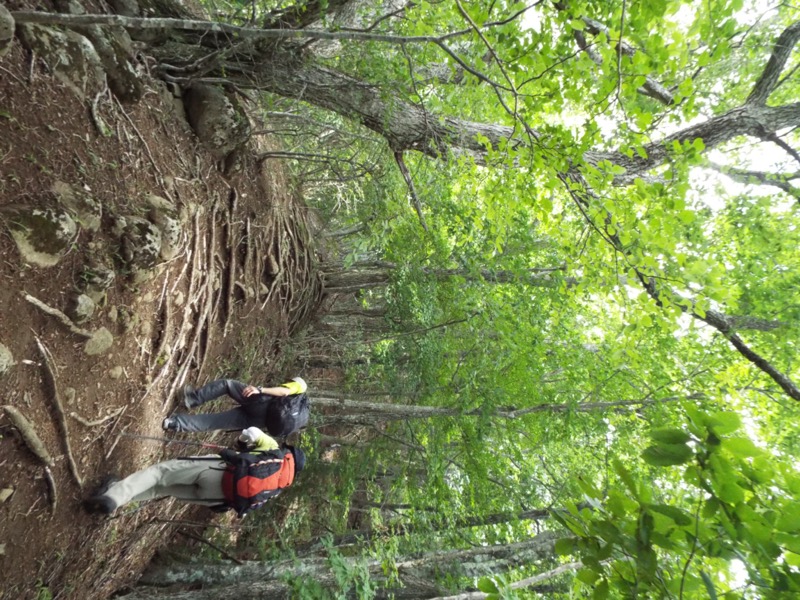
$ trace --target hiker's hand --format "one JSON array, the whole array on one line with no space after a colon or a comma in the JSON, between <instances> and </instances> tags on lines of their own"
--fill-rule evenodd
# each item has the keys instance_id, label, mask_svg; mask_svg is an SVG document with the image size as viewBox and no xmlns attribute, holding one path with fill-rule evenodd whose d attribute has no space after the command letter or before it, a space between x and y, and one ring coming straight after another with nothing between
<instances>
[{"instance_id":1,"label":"hiker's hand","mask_svg":"<svg viewBox=\"0 0 800 600\"><path fill-rule=\"evenodd\" d=\"M238 456L238 452L228 448L224 448L220 453L221 458L227 462L230 462Z\"/></svg>"},{"instance_id":2,"label":"hiker's hand","mask_svg":"<svg viewBox=\"0 0 800 600\"><path fill-rule=\"evenodd\" d=\"M255 386L249 385L243 389L242 393L244 397L249 397L253 395L261 394L261 389Z\"/></svg>"}]
</instances>

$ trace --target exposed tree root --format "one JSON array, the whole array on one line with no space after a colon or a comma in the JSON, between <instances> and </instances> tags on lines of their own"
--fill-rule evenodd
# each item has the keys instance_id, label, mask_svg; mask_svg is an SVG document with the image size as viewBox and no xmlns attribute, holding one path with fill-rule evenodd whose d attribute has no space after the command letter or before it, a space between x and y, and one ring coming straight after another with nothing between
<instances>
[{"instance_id":1,"label":"exposed tree root","mask_svg":"<svg viewBox=\"0 0 800 600\"><path fill-rule=\"evenodd\" d=\"M227 225L226 247L228 248L229 257L228 266L229 270L228 275L226 301L225 305L226 309L225 323L223 329L223 337L226 337L232 324L234 293L235 274L236 269L234 235L234 219L238 203L238 194L235 188L231 188L229 200L229 207Z\"/></svg>"},{"instance_id":2,"label":"exposed tree root","mask_svg":"<svg viewBox=\"0 0 800 600\"><path fill-rule=\"evenodd\" d=\"M209 282L207 292L209 305L208 316L205 320L205 338L202 344L198 344L198 353L196 360L198 377L202 375L209 349L212 343L215 322L221 296L221 286L214 288L217 283L217 267L216 262L217 252L216 219L218 211L218 206L216 201L211 211L210 222L210 242L207 253L208 273L207 281Z\"/></svg>"},{"instance_id":3,"label":"exposed tree root","mask_svg":"<svg viewBox=\"0 0 800 600\"><path fill-rule=\"evenodd\" d=\"M12 423L19 431L23 440L34 455L36 455L46 466L51 467L54 465L54 461L36 432L33 425L19 410L14 407L6 404L3 409L9 417Z\"/></svg>"},{"instance_id":4,"label":"exposed tree root","mask_svg":"<svg viewBox=\"0 0 800 600\"><path fill-rule=\"evenodd\" d=\"M85 419L79 415L75 412L70 412L69 416L76 420L85 426L90 427L95 427L103 424L112 419L117 417L123 413L126 407L120 407L120 408L106 416L100 419L93 421L89 421Z\"/></svg>"},{"instance_id":5,"label":"exposed tree root","mask_svg":"<svg viewBox=\"0 0 800 600\"><path fill-rule=\"evenodd\" d=\"M18 410L14 407L6 404L3 409L9 417L14 426L18 429L24 442L31 452L44 463L44 471L49 493L49 498L51 509L51 514L55 512L57 505L57 492L55 482L51 470L54 464L53 460L42 441L39 437L32 423Z\"/></svg>"},{"instance_id":6,"label":"exposed tree root","mask_svg":"<svg viewBox=\"0 0 800 600\"><path fill-rule=\"evenodd\" d=\"M51 509L51 514L55 513L57 506L58 499L57 490L54 478L50 467L45 465L44 470L45 479L48 487L48 493Z\"/></svg>"},{"instance_id":7,"label":"exposed tree root","mask_svg":"<svg viewBox=\"0 0 800 600\"><path fill-rule=\"evenodd\" d=\"M23 292L23 297L29 302L47 314L55 317L71 331L77 335L88 338L92 337L93 333L79 327L65 314L61 311L51 307L34 297Z\"/></svg>"},{"instance_id":8,"label":"exposed tree root","mask_svg":"<svg viewBox=\"0 0 800 600\"><path fill-rule=\"evenodd\" d=\"M55 368L49 353L39 338L35 336L36 343L44 361L45 370L48 375L49 381L52 391L52 397L63 439L64 446L70 470L76 482L81 489L84 485L73 456L69 440L69 431L66 417L58 390Z\"/></svg>"}]
</instances>

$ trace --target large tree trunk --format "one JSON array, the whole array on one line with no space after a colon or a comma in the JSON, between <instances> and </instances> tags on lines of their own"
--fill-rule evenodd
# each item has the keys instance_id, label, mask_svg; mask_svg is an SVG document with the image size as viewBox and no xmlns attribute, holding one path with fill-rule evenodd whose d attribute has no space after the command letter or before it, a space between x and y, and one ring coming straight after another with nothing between
<instances>
[{"instance_id":1,"label":"large tree trunk","mask_svg":"<svg viewBox=\"0 0 800 600\"><path fill-rule=\"evenodd\" d=\"M201 598L236 598L243 600L250 598L283 597L277 583L286 577L301 577L313 579L325 585L334 582L327 558L314 557L273 562L246 562L240 565L220 562L207 564L195 563L152 567L143 575L140 584L151 586L193 585L214 586L225 586L224 596L195 596ZM401 583L413 589L422 581L433 582L442 574L458 577L474 578L504 572L523 565L532 565L538 561L553 558L555 540L562 536L554 532L544 532L526 541L492 546L481 546L469 549L432 552L417 558L402 558L395 562ZM370 576L376 582L385 581L382 559L365 562ZM157 597L152 590L142 591L123 597L130 600L142 598ZM405 596L398 588L391 591L398 597L428 597L419 595ZM357 559L342 557L343 562L355 567ZM229 595L235 588L239 595Z\"/></svg>"},{"instance_id":2,"label":"large tree trunk","mask_svg":"<svg viewBox=\"0 0 800 600\"><path fill-rule=\"evenodd\" d=\"M528 137L519 137L519 128L497 123L482 123L434 114L395 95L387 94L385 89L306 59L285 42L301 39L347 39L355 42L370 39L369 34L312 30L264 30L233 27L217 23L198 21L129 18L109 15L73 15L21 12L11 13L18 23L43 23L69 25L107 24L118 25L134 31L155 27L182 33L190 43L175 43L151 49L160 62L164 77L188 83L199 78L220 79L309 103L357 121L383 136L394 151L418 151L437 158L464 151L480 158L486 155L488 142L493 148L526 146L533 150L532 140L547 147L547 136L528 128ZM627 172L616 179L617 183L626 184L668 161L674 143L690 143L699 138L708 150L740 136L764 137L779 130L800 125L800 103L767 107L762 93L743 105L685 128L644 146L644 157L616 152L587 151L583 157L586 163L595 165L604 160L624 167ZM378 36L374 40L398 45L413 42L437 43L433 39L415 40L394 36ZM791 48L800 32L800 25L790 28L784 44ZM209 48L227 50L210 59ZM244 41L231 48L232 34ZM577 174L577 166L570 168Z\"/></svg>"}]
</instances>

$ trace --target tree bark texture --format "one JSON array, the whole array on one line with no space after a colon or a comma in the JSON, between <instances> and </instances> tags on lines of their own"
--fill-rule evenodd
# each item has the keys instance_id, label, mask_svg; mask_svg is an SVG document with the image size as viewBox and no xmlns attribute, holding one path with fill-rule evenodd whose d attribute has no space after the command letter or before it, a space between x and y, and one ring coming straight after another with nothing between
<instances>
[{"instance_id":1,"label":"tree bark texture","mask_svg":"<svg viewBox=\"0 0 800 600\"><path fill-rule=\"evenodd\" d=\"M253 589L262 594L268 590L279 595L276 584L283 577L308 577L324 584L333 581L327 559L314 557L281 561L271 563L250 561L240 565L228 563L182 564L151 567L143 576L139 583L149 586L171 586L177 584L185 585L222 586L227 590L224 596L207 596L211 598L261 598L266 596L254 595ZM531 539L516 543L428 553L416 558L401 558L395 563L402 583L408 581L412 589L418 581L435 581L438 573L444 573L471 578L502 572L523 565L531 565L537 561L554 557L555 542L561 535L554 532L544 532ZM371 577L378 581L383 580L383 566L381 560L371 560L366 563ZM228 595L234 588L244 595ZM344 561L355 565L355 559L344 557ZM125 598L144 598L149 596L130 595Z\"/></svg>"}]
</instances>

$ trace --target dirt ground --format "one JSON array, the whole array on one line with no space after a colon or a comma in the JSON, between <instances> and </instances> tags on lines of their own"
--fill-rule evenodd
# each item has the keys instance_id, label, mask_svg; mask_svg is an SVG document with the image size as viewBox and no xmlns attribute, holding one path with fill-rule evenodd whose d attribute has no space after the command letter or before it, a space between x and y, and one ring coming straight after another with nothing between
<instances>
[{"instance_id":1,"label":"dirt ground","mask_svg":"<svg viewBox=\"0 0 800 600\"><path fill-rule=\"evenodd\" d=\"M174 536L174 519L201 517L171 500L156 501L110 519L86 514L80 504L105 473L126 474L162 458L185 453L185 449L121 436L127 434L162 436L161 419L179 409L176 395L185 383L205 382L222 374L268 383L284 374L281 353L292 331L308 318L320 291L305 251L306 212L287 190L286 176L276 161L262 167L245 157L242 172L226 179L195 137L169 90L152 80L141 102L123 106L109 94L83 101L51 77L45 65L16 44L0 64L0 340L11 352L16 363L0 381L3 405L12 405L31 421L52 457L57 503L54 509L41 461L30 452L6 415L0 414L0 489L12 494L0 502L0 595L4 598L104 598L132 583L157 549ZM105 300L82 327L91 331L105 326L115 338L111 350L94 357L83 353L84 339L25 299L23 293L61 311L75 295L92 254L117 243L111 233L115 215L139 214L149 193L168 199L189 214L179 255L160 266L147 282L135 284L119 271ZM55 267L37 267L24 263L1 218L10 208L44 202L56 180L82 188L102 203L102 225L96 233L81 228L65 257ZM56 381L54 391L37 338L50 354ZM67 435L60 424L54 399L56 390L64 411ZM110 135L101 135L95 122L98 115L110 126ZM79 485L66 457L66 440L74 459Z\"/></svg>"}]
</instances>

